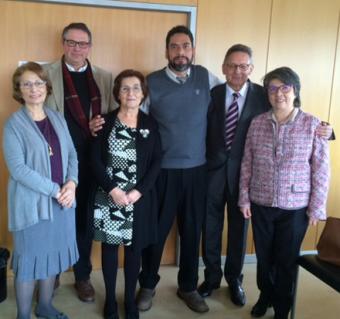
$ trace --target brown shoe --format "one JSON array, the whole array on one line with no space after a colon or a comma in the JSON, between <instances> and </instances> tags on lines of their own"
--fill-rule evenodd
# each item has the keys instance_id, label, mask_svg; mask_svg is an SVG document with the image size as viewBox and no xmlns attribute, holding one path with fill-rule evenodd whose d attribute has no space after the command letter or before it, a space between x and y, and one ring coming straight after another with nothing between
<instances>
[{"instance_id":1,"label":"brown shoe","mask_svg":"<svg viewBox=\"0 0 340 319\"><path fill-rule=\"evenodd\" d=\"M94 302L95 298L94 299L95 291L90 281L91 280L83 280L81 281L77 281L74 286L77 292L78 297L81 301L86 302Z\"/></svg>"},{"instance_id":2,"label":"brown shoe","mask_svg":"<svg viewBox=\"0 0 340 319\"><path fill-rule=\"evenodd\" d=\"M199 313L203 313L209 311L209 308L202 296L201 297L197 290L190 292L184 292L179 289L177 291L177 296L183 300L190 309L194 311Z\"/></svg>"},{"instance_id":3,"label":"brown shoe","mask_svg":"<svg viewBox=\"0 0 340 319\"><path fill-rule=\"evenodd\" d=\"M140 288L137 295L136 300L138 309L141 311L146 311L150 309L152 305L152 301L153 297L155 294L155 289L141 288Z\"/></svg>"}]
</instances>

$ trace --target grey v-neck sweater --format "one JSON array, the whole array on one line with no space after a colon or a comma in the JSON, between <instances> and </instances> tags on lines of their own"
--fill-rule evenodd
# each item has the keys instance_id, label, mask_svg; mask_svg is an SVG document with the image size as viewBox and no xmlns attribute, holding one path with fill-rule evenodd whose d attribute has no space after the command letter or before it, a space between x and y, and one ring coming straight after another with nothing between
<instances>
[{"instance_id":1,"label":"grey v-neck sweater","mask_svg":"<svg viewBox=\"0 0 340 319\"><path fill-rule=\"evenodd\" d=\"M147 77L150 93L150 114L155 118L158 123L161 137L163 158L162 161L162 168L175 169L182 169L196 167L202 165L206 162L205 154L206 150L206 139L207 113L210 100L210 93L208 72L204 67L197 65L193 65L189 76L185 83L180 84L170 79L166 74L165 69L160 70L152 73Z\"/></svg>"}]
</instances>

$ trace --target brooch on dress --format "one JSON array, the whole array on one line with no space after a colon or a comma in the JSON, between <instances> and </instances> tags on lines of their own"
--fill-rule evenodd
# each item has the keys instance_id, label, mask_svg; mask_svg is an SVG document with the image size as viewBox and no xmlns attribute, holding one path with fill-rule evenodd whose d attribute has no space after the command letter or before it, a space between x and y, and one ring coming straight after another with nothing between
<instances>
[{"instance_id":1,"label":"brooch on dress","mask_svg":"<svg viewBox=\"0 0 340 319\"><path fill-rule=\"evenodd\" d=\"M148 129L141 129L139 130L140 134L144 137L142 138L147 138L150 132Z\"/></svg>"}]
</instances>

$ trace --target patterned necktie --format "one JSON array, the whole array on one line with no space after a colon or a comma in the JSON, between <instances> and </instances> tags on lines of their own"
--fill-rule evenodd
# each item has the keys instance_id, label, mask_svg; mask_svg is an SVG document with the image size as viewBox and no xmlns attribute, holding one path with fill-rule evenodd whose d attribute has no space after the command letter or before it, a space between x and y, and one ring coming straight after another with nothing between
<instances>
[{"instance_id":1,"label":"patterned necktie","mask_svg":"<svg viewBox=\"0 0 340 319\"><path fill-rule=\"evenodd\" d=\"M226 150L230 150L236 130L238 118L238 105L237 101L239 97L239 93L233 93L233 101L229 107L226 115L225 126L225 136Z\"/></svg>"}]
</instances>

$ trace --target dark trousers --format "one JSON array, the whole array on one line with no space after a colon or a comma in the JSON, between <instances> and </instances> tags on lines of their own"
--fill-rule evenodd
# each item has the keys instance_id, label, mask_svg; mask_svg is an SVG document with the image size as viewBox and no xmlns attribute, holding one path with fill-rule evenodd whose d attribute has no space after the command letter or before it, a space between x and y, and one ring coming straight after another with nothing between
<instances>
[{"instance_id":1,"label":"dark trousers","mask_svg":"<svg viewBox=\"0 0 340 319\"><path fill-rule=\"evenodd\" d=\"M153 289L157 284L160 279L158 273L165 242L176 216L177 216L178 230L180 238L180 254L178 278L178 283L180 290L188 292L197 290L200 236L203 219L205 211L206 187L206 167L204 165L198 167L186 169L162 169L159 177L157 181L157 188L160 206L158 226L158 240L157 244L150 246L142 251L142 269L139 280L141 287L146 288Z\"/></svg>"},{"instance_id":2,"label":"dark trousers","mask_svg":"<svg viewBox=\"0 0 340 319\"><path fill-rule=\"evenodd\" d=\"M296 260L299 255L301 244L305 235L308 225L307 208L292 210L285 210L277 208L260 206L253 204L251 205L252 215L252 223L257 260L257 285L262 295L271 300L275 313L275 318L280 319L287 319L291 308L297 268Z\"/></svg>"},{"instance_id":3,"label":"dark trousers","mask_svg":"<svg viewBox=\"0 0 340 319\"><path fill-rule=\"evenodd\" d=\"M118 250L119 246L102 243L102 270L104 279L106 295L104 309L104 313L106 316L118 312L117 306L115 289L116 291L116 281L118 266ZM134 250L129 246L124 246L124 273L125 283L124 298L125 308L127 312L134 312L138 311L135 301L135 292L139 273L141 253L139 250Z\"/></svg>"},{"instance_id":4,"label":"dark trousers","mask_svg":"<svg viewBox=\"0 0 340 319\"><path fill-rule=\"evenodd\" d=\"M228 161L218 167L210 168L208 170L207 210L202 233L202 247L203 259L205 266L205 281L214 286L219 286L222 279L221 260L222 237L225 212L225 206L227 203L228 236L227 240L226 259L224 267L224 277L229 284L237 283L241 283L243 278L242 271L245 256L248 225L248 220L244 219L237 205L238 193L233 195L230 192L227 181L227 169Z\"/></svg>"},{"instance_id":5,"label":"dark trousers","mask_svg":"<svg viewBox=\"0 0 340 319\"><path fill-rule=\"evenodd\" d=\"M90 170L79 169L79 183L76 192L76 237L79 254L79 260L73 267L75 278L76 281L87 280L90 278L90 274L92 270L91 258L91 254L93 235L93 217L92 198L94 193L93 186L93 181L90 174Z\"/></svg>"}]
</instances>

